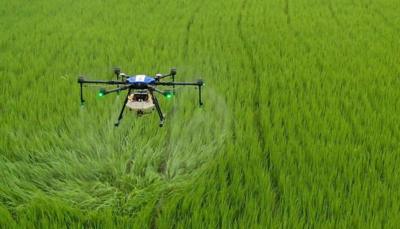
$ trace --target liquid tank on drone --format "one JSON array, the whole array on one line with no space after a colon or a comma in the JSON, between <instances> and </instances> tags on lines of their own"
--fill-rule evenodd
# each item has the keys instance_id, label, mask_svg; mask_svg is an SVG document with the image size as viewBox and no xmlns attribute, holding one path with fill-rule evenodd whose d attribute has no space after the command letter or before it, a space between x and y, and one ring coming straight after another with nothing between
<instances>
[{"instance_id":1,"label":"liquid tank on drone","mask_svg":"<svg viewBox=\"0 0 400 229\"><path fill-rule=\"evenodd\" d=\"M128 100L126 104L126 105L130 110L135 112L139 115L148 114L152 112L155 108L155 106L151 96L149 92L145 91L139 91L132 93L128 96Z\"/></svg>"}]
</instances>

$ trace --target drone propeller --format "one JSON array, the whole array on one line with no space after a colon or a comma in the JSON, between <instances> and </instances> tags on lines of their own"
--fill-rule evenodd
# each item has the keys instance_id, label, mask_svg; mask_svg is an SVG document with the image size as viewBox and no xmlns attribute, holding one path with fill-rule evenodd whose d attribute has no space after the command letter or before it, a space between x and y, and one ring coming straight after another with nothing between
<instances>
[{"instance_id":1,"label":"drone propeller","mask_svg":"<svg viewBox=\"0 0 400 229\"><path fill-rule=\"evenodd\" d=\"M177 71L175 67L173 67L172 69L171 67L170 74L170 75L174 77L176 75Z\"/></svg>"},{"instance_id":2,"label":"drone propeller","mask_svg":"<svg viewBox=\"0 0 400 229\"><path fill-rule=\"evenodd\" d=\"M171 72L170 73L172 76L172 82L175 82L175 76L177 72L175 67L173 68L171 68ZM175 94L175 85L173 85L173 91Z\"/></svg>"},{"instance_id":3,"label":"drone propeller","mask_svg":"<svg viewBox=\"0 0 400 229\"><path fill-rule=\"evenodd\" d=\"M120 73L120 77L123 79L128 78L128 75L124 73Z\"/></svg>"},{"instance_id":4,"label":"drone propeller","mask_svg":"<svg viewBox=\"0 0 400 229\"><path fill-rule=\"evenodd\" d=\"M116 79L119 80L120 73L121 71L119 67L115 67L114 66L113 71L116 76Z\"/></svg>"},{"instance_id":5,"label":"drone propeller","mask_svg":"<svg viewBox=\"0 0 400 229\"><path fill-rule=\"evenodd\" d=\"M155 77L156 81L159 81L164 78L171 76L172 78L172 82L176 81L175 80L175 76L177 72L175 67L171 68L171 69L169 74L163 74L165 75L158 73L157 73Z\"/></svg>"},{"instance_id":6,"label":"drone propeller","mask_svg":"<svg viewBox=\"0 0 400 229\"><path fill-rule=\"evenodd\" d=\"M119 67L115 67L114 66L113 71L116 76L116 78L118 81L121 74L121 71ZM116 88L119 88L119 86L118 84Z\"/></svg>"}]
</instances>

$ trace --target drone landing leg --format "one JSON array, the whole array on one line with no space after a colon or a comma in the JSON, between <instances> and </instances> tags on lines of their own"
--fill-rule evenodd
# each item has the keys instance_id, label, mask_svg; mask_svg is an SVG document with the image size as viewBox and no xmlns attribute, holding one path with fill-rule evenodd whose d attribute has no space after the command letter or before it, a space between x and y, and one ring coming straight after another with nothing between
<instances>
[{"instance_id":1,"label":"drone landing leg","mask_svg":"<svg viewBox=\"0 0 400 229\"><path fill-rule=\"evenodd\" d=\"M199 106L202 106L203 104L201 94L201 87L203 86L199 86L198 88L199 92Z\"/></svg>"},{"instance_id":2,"label":"drone landing leg","mask_svg":"<svg viewBox=\"0 0 400 229\"><path fill-rule=\"evenodd\" d=\"M131 91L131 89L129 89L123 104L123 106L120 113L117 121L114 125L117 127L119 126L120 121L123 117L123 113L126 106L127 100L128 102L128 97Z\"/></svg>"},{"instance_id":3,"label":"drone landing leg","mask_svg":"<svg viewBox=\"0 0 400 229\"><path fill-rule=\"evenodd\" d=\"M85 101L83 98L83 86L81 82L80 84L80 95L81 105L84 105Z\"/></svg>"},{"instance_id":4,"label":"drone landing leg","mask_svg":"<svg viewBox=\"0 0 400 229\"><path fill-rule=\"evenodd\" d=\"M160 107L157 99L154 95L152 90L149 90L155 106L158 113L160 119L160 123L159 126L162 127L164 122L164 117Z\"/></svg>"}]
</instances>

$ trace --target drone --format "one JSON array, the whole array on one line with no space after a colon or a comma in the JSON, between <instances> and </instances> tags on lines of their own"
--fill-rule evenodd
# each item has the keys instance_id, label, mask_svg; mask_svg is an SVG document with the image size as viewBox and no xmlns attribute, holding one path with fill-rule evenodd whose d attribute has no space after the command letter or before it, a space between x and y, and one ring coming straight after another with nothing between
<instances>
[{"instance_id":1,"label":"drone","mask_svg":"<svg viewBox=\"0 0 400 229\"><path fill-rule=\"evenodd\" d=\"M121 72L120 68L114 68L114 73L116 76L116 80L86 80L84 76L80 76L77 81L80 85L80 96L81 106L85 103L83 96L83 88L84 84L93 84L116 85L116 89L107 90L101 87L98 94L101 97L111 93L118 93L127 89L127 93L121 110L117 121L114 125L118 127L123 116L125 107L127 107L139 116L146 114L152 113L152 111L156 110L159 116L160 120L159 126L162 127L164 123L165 118L162 112L158 101L155 95L155 92L161 94L168 99L173 97L175 93L175 86L194 86L198 87L199 102L199 106L203 105L201 97L201 90L205 83L201 79L196 82L175 82L176 68L171 68L170 73L166 74L157 73L154 77L146 75L129 75ZM172 90L161 90L157 89L157 86L173 87ZM172 77L172 81L161 81L168 77Z\"/></svg>"}]
</instances>

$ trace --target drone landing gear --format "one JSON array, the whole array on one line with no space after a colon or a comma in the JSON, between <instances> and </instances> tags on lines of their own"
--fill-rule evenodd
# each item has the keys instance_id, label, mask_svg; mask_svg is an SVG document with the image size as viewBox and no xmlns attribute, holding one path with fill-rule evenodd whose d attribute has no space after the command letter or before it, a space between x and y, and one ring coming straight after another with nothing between
<instances>
[{"instance_id":1,"label":"drone landing gear","mask_svg":"<svg viewBox=\"0 0 400 229\"><path fill-rule=\"evenodd\" d=\"M123 118L123 113L126 106L126 104L128 100L128 96L130 95L131 89L129 89L123 104L123 106L120 113L117 121L114 125L116 126L114 127L118 127L121 119Z\"/></svg>"},{"instance_id":2,"label":"drone landing gear","mask_svg":"<svg viewBox=\"0 0 400 229\"><path fill-rule=\"evenodd\" d=\"M158 114L160 119L160 121L159 126L162 127L164 123L164 116L159 105L157 98L154 96L153 91L154 90L149 90L150 94L152 98Z\"/></svg>"}]
</instances>

